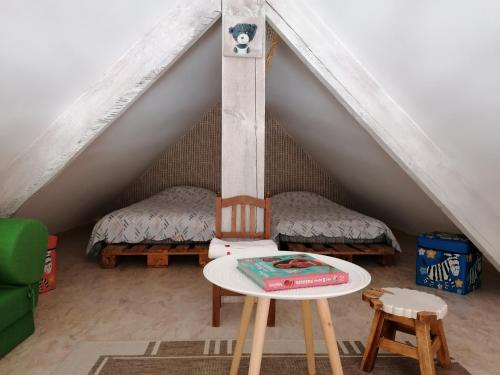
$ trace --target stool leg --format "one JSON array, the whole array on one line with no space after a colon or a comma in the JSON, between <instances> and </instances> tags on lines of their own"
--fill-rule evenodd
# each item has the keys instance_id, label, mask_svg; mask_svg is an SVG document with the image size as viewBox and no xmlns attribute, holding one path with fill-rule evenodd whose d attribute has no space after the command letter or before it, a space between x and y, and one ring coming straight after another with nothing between
<instances>
[{"instance_id":1,"label":"stool leg","mask_svg":"<svg viewBox=\"0 0 500 375\"><path fill-rule=\"evenodd\" d=\"M417 352L419 361L420 371L421 375L436 375L433 355L432 347L432 343L430 331L430 322L422 321L417 319L415 322L415 326L417 346Z\"/></svg>"},{"instance_id":2,"label":"stool leg","mask_svg":"<svg viewBox=\"0 0 500 375\"><path fill-rule=\"evenodd\" d=\"M334 375L343 375L343 371L342 367L339 353L335 334L330 311L327 299L317 299L317 305L318 311L322 327L329 356L329 358L332 369Z\"/></svg>"},{"instance_id":3,"label":"stool leg","mask_svg":"<svg viewBox=\"0 0 500 375\"><path fill-rule=\"evenodd\" d=\"M301 301L302 317L303 317L304 333L306 349L308 371L309 375L316 375L315 359L313 339L313 335L312 320L310 303L309 299Z\"/></svg>"},{"instance_id":4,"label":"stool leg","mask_svg":"<svg viewBox=\"0 0 500 375\"><path fill-rule=\"evenodd\" d=\"M270 298L260 297L258 300L255 323L253 340L252 345L249 367L248 375L259 375L261 365L263 349L265 334L270 302Z\"/></svg>"},{"instance_id":5,"label":"stool leg","mask_svg":"<svg viewBox=\"0 0 500 375\"><path fill-rule=\"evenodd\" d=\"M366 372L370 372L373 370L374 366L377 356L379 347L379 343L384 327L384 312L381 310L375 310L374 316L371 327L370 331L365 347L365 351L362 360L361 365L361 369Z\"/></svg>"},{"instance_id":6,"label":"stool leg","mask_svg":"<svg viewBox=\"0 0 500 375\"><path fill-rule=\"evenodd\" d=\"M215 327L220 327L220 321L221 299L221 288L215 285L213 285L212 296L212 326Z\"/></svg>"},{"instance_id":7,"label":"stool leg","mask_svg":"<svg viewBox=\"0 0 500 375\"><path fill-rule=\"evenodd\" d=\"M436 333L440 340L441 344L440 348L437 352L437 356L440 366L444 368L451 368L451 361L447 342L446 338L443 324L442 320L438 320L435 325Z\"/></svg>"},{"instance_id":8,"label":"stool leg","mask_svg":"<svg viewBox=\"0 0 500 375\"><path fill-rule=\"evenodd\" d=\"M396 328L394 322L384 319L384 322L381 336L390 340L394 341L396 336Z\"/></svg>"},{"instance_id":9,"label":"stool leg","mask_svg":"<svg viewBox=\"0 0 500 375\"><path fill-rule=\"evenodd\" d=\"M251 318L254 302L255 304L255 298L251 296L245 296L245 299L243 308L241 318L239 333L233 355L230 373L230 375L237 375L242 353L244 342L247 335L249 323Z\"/></svg>"}]
</instances>

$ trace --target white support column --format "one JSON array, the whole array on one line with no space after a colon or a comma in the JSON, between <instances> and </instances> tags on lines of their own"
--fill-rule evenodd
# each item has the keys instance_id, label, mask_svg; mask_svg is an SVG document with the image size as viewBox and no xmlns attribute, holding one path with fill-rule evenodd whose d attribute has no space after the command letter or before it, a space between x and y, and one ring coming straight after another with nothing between
<instances>
[{"instance_id":1,"label":"white support column","mask_svg":"<svg viewBox=\"0 0 500 375\"><path fill-rule=\"evenodd\" d=\"M223 198L241 194L264 198L264 156L265 134L265 68L264 49L263 45L265 36L265 9L263 0L222 0L223 41L222 70L222 174L221 193ZM257 31L250 45L253 52L260 49L260 56L256 57L246 56L228 55L228 43L232 41L232 37L228 38L230 27L239 22L244 23L253 23L257 25ZM223 227L226 228L227 219L225 211L223 217ZM229 51L234 47L229 44Z\"/></svg>"}]
</instances>

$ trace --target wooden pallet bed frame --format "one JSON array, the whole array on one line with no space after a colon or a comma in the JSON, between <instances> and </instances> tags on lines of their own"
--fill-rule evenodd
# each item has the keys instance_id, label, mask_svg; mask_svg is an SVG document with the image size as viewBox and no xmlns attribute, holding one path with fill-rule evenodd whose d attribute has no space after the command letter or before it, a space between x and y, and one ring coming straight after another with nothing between
<instances>
[{"instance_id":1,"label":"wooden pallet bed frame","mask_svg":"<svg viewBox=\"0 0 500 375\"><path fill-rule=\"evenodd\" d=\"M395 261L395 249L388 245L384 244L335 244L305 243L280 241L279 246L279 250L297 251L315 254L330 255L352 262L354 257L363 256L369 256L378 257L380 265L393 265Z\"/></svg>"},{"instance_id":2,"label":"wooden pallet bed frame","mask_svg":"<svg viewBox=\"0 0 500 375\"><path fill-rule=\"evenodd\" d=\"M118 263L120 257L127 256L147 256L147 267L168 267L170 256L185 255L198 255L198 261L200 266L204 266L208 261L208 252L209 242L205 243L179 244L159 244L155 245L139 244L109 244L101 251L101 266L104 268L114 268Z\"/></svg>"},{"instance_id":3,"label":"wooden pallet bed frame","mask_svg":"<svg viewBox=\"0 0 500 375\"><path fill-rule=\"evenodd\" d=\"M168 267L170 256L191 255L197 255L200 267L208 263L208 252L209 242L206 243L180 244L161 244L157 245L135 244L109 244L101 251L101 266L104 268L114 268L118 264L120 257L129 256L145 256L147 259L147 267ZM278 249L283 250L295 251L326 255L330 255L347 260L352 262L353 257L364 256L371 256L379 258L379 262L383 265L390 265L394 264L395 250L390 246L383 244L325 244L307 243L287 242L281 241Z\"/></svg>"}]
</instances>

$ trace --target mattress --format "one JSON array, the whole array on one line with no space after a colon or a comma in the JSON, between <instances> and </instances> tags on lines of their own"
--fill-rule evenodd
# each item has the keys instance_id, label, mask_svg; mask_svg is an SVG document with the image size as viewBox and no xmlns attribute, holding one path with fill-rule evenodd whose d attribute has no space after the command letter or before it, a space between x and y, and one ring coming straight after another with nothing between
<instances>
[{"instance_id":1,"label":"mattress","mask_svg":"<svg viewBox=\"0 0 500 375\"><path fill-rule=\"evenodd\" d=\"M381 221L347 208L316 194L307 192L288 192L272 196L271 214L272 228L272 238L277 241L324 243L385 243L391 246L397 251L401 251L401 247L390 229Z\"/></svg>"},{"instance_id":2,"label":"mattress","mask_svg":"<svg viewBox=\"0 0 500 375\"><path fill-rule=\"evenodd\" d=\"M215 202L216 194L209 190L197 187L183 186L177 186L165 190L147 199L110 213L99 220L94 227L87 249L87 254L98 255L105 244L114 243L154 243L189 242L202 242L209 241L214 237L215 219Z\"/></svg>"}]
</instances>

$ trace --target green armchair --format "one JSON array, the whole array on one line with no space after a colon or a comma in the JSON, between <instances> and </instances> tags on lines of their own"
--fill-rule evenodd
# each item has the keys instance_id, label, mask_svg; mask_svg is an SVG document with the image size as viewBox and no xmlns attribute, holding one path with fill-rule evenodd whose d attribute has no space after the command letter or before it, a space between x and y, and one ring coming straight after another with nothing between
<instances>
[{"instance_id":1,"label":"green armchair","mask_svg":"<svg viewBox=\"0 0 500 375\"><path fill-rule=\"evenodd\" d=\"M40 221L24 219L0 219L0 358L6 354L34 332L34 312L38 297L38 284L43 272L48 238L47 228Z\"/></svg>"}]
</instances>

